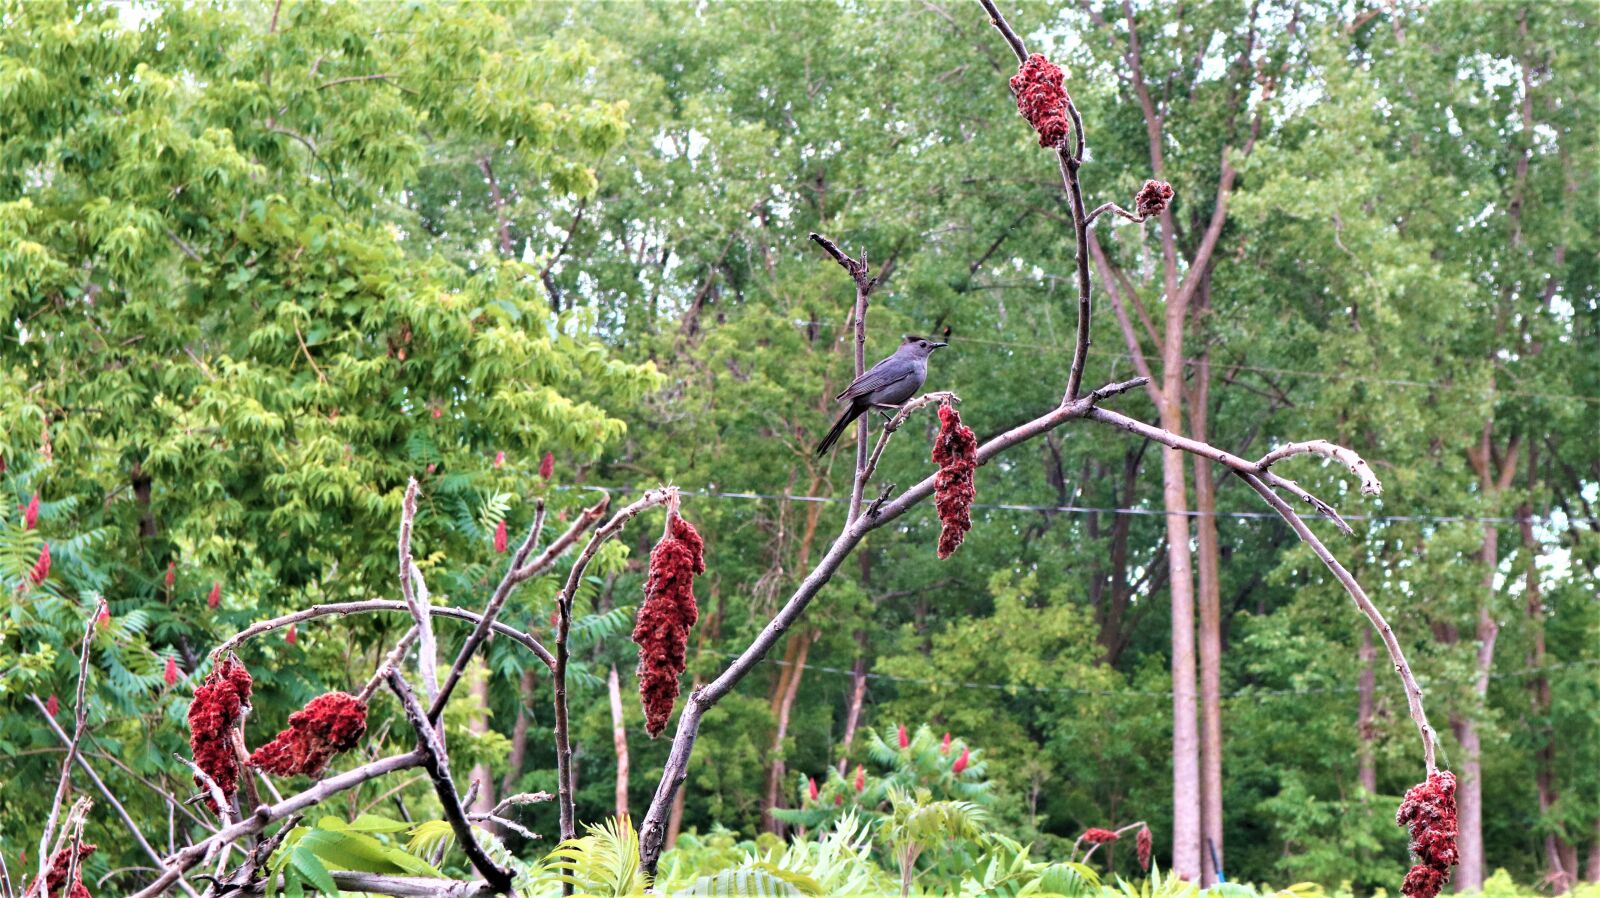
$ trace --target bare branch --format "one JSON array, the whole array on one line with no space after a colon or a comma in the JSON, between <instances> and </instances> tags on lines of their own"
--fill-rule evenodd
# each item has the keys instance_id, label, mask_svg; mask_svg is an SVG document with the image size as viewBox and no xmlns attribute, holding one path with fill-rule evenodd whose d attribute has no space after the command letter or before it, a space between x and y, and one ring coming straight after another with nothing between
<instances>
[{"instance_id":1,"label":"bare branch","mask_svg":"<svg viewBox=\"0 0 1600 898\"><path fill-rule=\"evenodd\" d=\"M1107 202L1087 214L1085 223L1090 226L1101 215L1109 212L1137 224L1147 222L1151 217L1129 212L1113 202Z\"/></svg>"},{"instance_id":2,"label":"bare branch","mask_svg":"<svg viewBox=\"0 0 1600 898\"><path fill-rule=\"evenodd\" d=\"M77 763L96 788L112 807L139 845L152 860L159 871L165 869L162 857L148 841L124 807L90 765L81 750L76 757ZM71 739L49 713L45 703L32 693L27 697L38 709L49 728L63 744L71 746ZM180 879L178 885L191 895L196 894L191 887Z\"/></svg>"},{"instance_id":3,"label":"bare branch","mask_svg":"<svg viewBox=\"0 0 1600 898\"><path fill-rule=\"evenodd\" d=\"M80 646L79 673L75 702L75 728L63 761L51 809L41 835L39 860L40 864L39 881L44 882L50 862L50 848L60 810L71 779L71 769L78 755L85 728L87 712L86 690L89 673L90 645L100 614L109 612L106 601L102 598L97 603L94 610L88 617Z\"/></svg>"},{"instance_id":4,"label":"bare branch","mask_svg":"<svg viewBox=\"0 0 1600 898\"><path fill-rule=\"evenodd\" d=\"M430 877L411 877L343 871L330 871L331 877L342 893L352 893L394 896L398 898L486 898L498 894L487 882L480 880L460 881ZM259 896L265 894L265 880L241 887L237 892L229 892L229 896Z\"/></svg>"},{"instance_id":5,"label":"bare branch","mask_svg":"<svg viewBox=\"0 0 1600 898\"><path fill-rule=\"evenodd\" d=\"M561 840L571 839L577 834L573 792L575 785L572 775L566 680L569 635L573 601L587 567L604 542L619 533L629 520L648 508L670 503L675 510L679 492L674 486L648 490L642 497L619 511L593 534L571 567L564 587L557 598L557 630L554 674L554 735L558 773L558 799Z\"/></svg>"},{"instance_id":6,"label":"bare branch","mask_svg":"<svg viewBox=\"0 0 1600 898\"><path fill-rule=\"evenodd\" d=\"M353 602L318 604L299 611L255 623L227 640L211 653L213 658L217 658L251 638L307 620L332 615L342 616L378 612L410 614L410 608L405 602L389 600L375 599ZM511 639L529 650L547 665L553 666L554 658L534 636L495 620L492 630ZM433 615L481 623L483 617L475 612L449 606L438 605L429 609Z\"/></svg>"},{"instance_id":7,"label":"bare branch","mask_svg":"<svg viewBox=\"0 0 1600 898\"><path fill-rule=\"evenodd\" d=\"M1435 754L1436 733L1428 722L1422 702L1422 693L1393 631L1382 614L1355 579L1310 530L1290 506L1279 497L1256 475L1241 473L1241 477L1277 511L1334 575L1381 636L1396 671L1401 678L1407 697L1409 714L1417 727L1421 738L1426 769L1430 775L1436 771Z\"/></svg>"},{"instance_id":8,"label":"bare branch","mask_svg":"<svg viewBox=\"0 0 1600 898\"><path fill-rule=\"evenodd\" d=\"M560 554L603 515L609 503L609 497L604 496L597 504L583 511L563 535L549 546L532 562L525 563L538 539L538 525L542 524L543 514L536 513L533 527L508 564L506 573L490 598L477 625L464 643L443 684L429 709L429 721L437 723L451 693L464 673L468 662L487 637L497 617L515 586L548 568ZM551 656L548 664L554 669L556 662Z\"/></svg>"},{"instance_id":9,"label":"bare branch","mask_svg":"<svg viewBox=\"0 0 1600 898\"><path fill-rule=\"evenodd\" d=\"M1257 464L1259 471L1264 472L1273 464L1286 458L1302 454L1315 454L1344 464L1360 481L1362 494L1373 496L1381 495L1383 485L1368 464L1354 451L1325 440L1310 440L1281 446L1266 454Z\"/></svg>"},{"instance_id":10,"label":"bare branch","mask_svg":"<svg viewBox=\"0 0 1600 898\"><path fill-rule=\"evenodd\" d=\"M979 0L983 7L988 14L990 23L1002 34L1018 60L1019 64L1027 60L1028 54L1023 42L996 7L992 0Z\"/></svg>"},{"instance_id":11,"label":"bare branch","mask_svg":"<svg viewBox=\"0 0 1600 898\"><path fill-rule=\"evenodd\" d=\"M330 797L392 772L418 766L423 762L425 753L420 749L368 763L344 773L327 777L307 789L269 807L258 808L255 813L167 857L165 873L131 898L153 898L166 892L182 873L201 861L215 848L262 831L269 825L320 803Z\"/></svg>"},{"instance_id":12,"label":"bare branch","mask_svg":"<svg viewBox=\"0 0 1600 898\"><path fill-rule=\"evenodd\" d=\"M512 874L494 862L479 843L472 830L453 782L444 744L415 695L398 670L391 669L386 677L390 687L401 701L407 717L418 737L422 765L429 774L441 803L444 815L454 831L457 841L473 866L496 892L509 892L512 882Z\"/></svg>"},{"instance_id":13,"label":"bare branch","mask_svg":"<svg viewBox=\"0 0 1600 898\"><path fill-rule=\"evenodd\" d=\"M687 766L703 714L729 693L759 663L801 615L812 600L867 533L899 517L934 493L935 475L930 475L907 491L851 522L750 645L712 681L694 690L684 705L660 782L640 827L641 861L646 870L653 873L665 840L667 814L674 795L687 775ZM1143 377L1101 388L997 436L978 448L979 464L1015 445L1042 434L1069 420L1090 414L1100 400L1142 386L1146 381Z\"/></svg>"},{"instance_id":14,"label":"bare branch","mask_svg":"<svg viewBox=\"0 0 1600 898\"><path fill-rule=\"evenodd\" d=\"M855 378L859 379L866 371L865 345L866 341L866 318L870 295L877 281L870 277L867 252L863 249L859 259L853 259L846 255L828 238L814 232L809 237L820 246L851 276L856 288L855 301L853 311ZM870 434L870 425L867 415L861 415L857 422L856 461L849 507L846 520L846 527L859 516L868 466L868 442Z\"/></svg>"},{"instance_id":15,"label":"bare branch","mask_svg":"<svg viewBox=\"0 0 1600 898\"><path fill-rule=\"evenodd\" d=\"M859 478L863 484L869 481L877 466L891 435L902 426L916 410L933 403L947 401L960 403L960 398L952 392L944 391L934 391L907 401L890 421L886 423L862 473Z\"/></svg>"}]
</instances>

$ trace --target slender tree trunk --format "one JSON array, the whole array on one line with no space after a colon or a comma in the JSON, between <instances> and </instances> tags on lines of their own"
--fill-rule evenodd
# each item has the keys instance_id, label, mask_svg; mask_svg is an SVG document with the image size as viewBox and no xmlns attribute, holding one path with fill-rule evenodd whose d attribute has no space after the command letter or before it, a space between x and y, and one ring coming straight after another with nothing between
<instances>
[{"instance_id":1,"label":"slender tree trunk","mask_svg":"<svg viewBox=\"0 0 1600 898\"><path fill-rule=\"evenodd\" d=\"M795 641L799 644L778 710L777 725L772 746L772 760L769 767L766 802L766 825L769 831L781 836L787 833L787 825L773 817L769 811L780 806L783 796L783 785L787 772L783 757L783 742L786 737L793 703L803 676L804 665L816 633L801 634Z\"/></svg>"},{"instance_id":2,"label":"slender tree trunk","mask_svg":"<svg viewBox=\"0 0 1600 898\"><path fill-rule=\"evenodd\" d=\"M614 666L609 669L607 681L612 723L612 732L616 756L615 813L619 819L629 817L628 789L629 785L629 756L619 677L617 670Z\"/></svg>"},{"instance_id":3,"label":"slender tree trunk","mask_svg":"<svg viewBox=\"0 0 1600 898\"><path fill-rule=\"evenodd\" d=\"M852 682L840 752L839 770L842 776L848 769L848 755L858 728L867 685L866 668L866 632L863 628L855 633L858 649L858 653L852 667Z\"/></svg>"},{"instance_id":4,"label":"slender tree trunk","mask_svg":"<svg viewBox=\"0 0 1600 898\"><path fill-rule=\"evenodd\" d=\"M535 704L536 671L531 666L523 669L519 685L518 711L512 734L512 746L501 784L501 792L506 795L514 794L526 760L529 728L533 720L529 709Z\"/></svg>"},{"instance_id":5,"label":"slender tree trunk","mask_svg":"<svg viewBox=\"0 0 1600 898\"><path fill-rule=\"evenodd\" d=\"M1472 715L1458 715L1453 722L1463 755L1458 799L1461 864L1454 881L1459 892L1481 891L1485 876L1485 855L1482 832L1483 793L1482 788L1481 736ZM1498 560L1498 533L1495 524L1486 524L1479 560L1487 568L1477 625L1479 676L1474 686L1474 693L1480 708L1486 696L1488 661L1492 661L1493 648L1498 629L1489 606L1494 590L1494 573Z\"/></svg>"},{"instance_id":6,"label":"slender tree trunk","mask_svg":"<svg viewBox=\"0 0 1600 898\"><path fill-rule=\"evenodd\" d=\"M1592 830L1592 838L1590 843L1586 865L1586 878L1589 883L1600 883L1600 818L1595 818Z\"/></svg>"},{"instance_id":7,"label":"slender tree trunk","mask_svg":"<svg viewBox=\"0 0 1600 898\"><path fill-rule=\"evenodd\" d=\"M1199 623L1200 759L1202 858L1202 887L1208 887L1222 881L1223 861L1222 739L1220 670L1222 649L1221 632L1220 555L1216 516L1216 495L1211 462L1196 458L1194 480L1196 510L1200 513L1195 520ZM1195 369L1190 401L1191 436L1202 441L1209 441L1208 420L1210 366L1208 353L1202 352ZM1204 308L1206 291L1202 286L1198 308Z\"/></svg>"},{"instance_id":8,"label":"slender tree trunk","mask_svg":"<svg viewBox=\"0 0 1600 898\"><path fill-rule=\"evenodd\" d=\"M1530 684L1532 716L1539 746L1536 756L1536 785L1540 815L1547 815L1557 800L1554 771L1555 743L1550 717L1551 695L1549 679L1543 670L1547 659L1545 629L1545 615L1537 563L1540 547L1532 525L1533 506L1526 501L1518 507L1520 537L1525 557L1525 598L1531 638L1527 665L1536 672ZM1568 890L1577 880L1577 871L1569 861L1570 849L1555 832L1546 832L1543 844L1550 882L1558 892ZM1538 489L1536 444L1530 443L1527 464L1527 485L1530 495Z\"/></svg>"},{"instance_id":9,"label":"slender tree trunk","mask_svg":"<svg viewBox=\"0 0 1600 898\"><path fill-rule=\"evenodd\" d=\"M1377 791L1375 756L1374 746L1376 733L1375 721L1376 650L1370 628L1362 627L1361 632L1361 643L1359 653L1360 671L1358 681L1359 704L1358 711L1359 767L1358 779L1367 796L1375 795Z\"/></svg>"},{"instance_id":10,"label":"slender tree trunk","mask_svg":"<svg viewBox=\"0 0 1600 898\"><path fill-rule=\"evenodd\" d=\"M1173 708L1173 789L1172 870L1189 881L1197 881L1201 876L1199 742L1197 715L1194 599L1189 547L1190 539L1183 453L1169 447L1163 447L1164 502L1167 514L1169 582L1171 613ZM1164 408L1162 416L1163 428L1181 433L1175 407L1170 414Z\"/></svg>"},{"instance_id":11,"label":"slender tree trunk","mask_svg":"<svg viewBox=\"0 0 1600 898\"><path fill-rule=\"evenodd\" d=\"M468 723L469 732L480 735L488 733L489 692L488 685L488 673L481 661L473 660L473 664L477 666L471 687L471 692L474 709ZM472 767L468 780L479 782L479 790L470 811L474 813L489 813L496 804L494 783L491 770L486 763L480 762Z\"/></svg>"}]
</instances>

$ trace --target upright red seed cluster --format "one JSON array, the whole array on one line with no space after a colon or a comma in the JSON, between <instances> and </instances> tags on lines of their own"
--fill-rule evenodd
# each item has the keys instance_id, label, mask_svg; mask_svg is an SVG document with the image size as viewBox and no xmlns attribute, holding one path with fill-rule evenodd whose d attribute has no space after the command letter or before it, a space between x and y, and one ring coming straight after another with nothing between
<instances>
[{"instance_id":1,"label":"upright red seed cluster","mask_svg":"<svg viewBox=\"0 0 1600 898\"><path fill-rule=\"evenodd\" d=\"M897 736L899 747L903 749L908 747L910 743L908 733L904 725L900 724L897 728Z\"/></svg>"},{"instance_id":2,"label":"upright red seed cluster","mask_svg":"<svg viewBox=\"0 0 1600 898\"><path fill-rule=\"evenodd\" d=\"M507 551L508 545L508 536L507 525L505 521L501 520L497 526L494 537L494 548L497 553L503 553Z\"/></svg>"},{"instance_id":3,"label":"upright red seed cluster","mask_svg":"<svg viewBox=\"0 0 1600 898\"><path fill-rule=\"evenodd\" d=\"M1437 771L1430 774L1425 782L1415 786L1407 792L1397 812L1397 825L1409 826L1411 835L1410 848L1419 862L1410 869L1402 884L1402 893L1409 898L1435 898L1449 880L1451 867L1459 863L1457 843L1456 779L1450 771Z\"/></svg>"},{"instance_id":4,"label":"upright red seed cluster","mask_svg":"<svg viewBox=\"0 0 1600 898\"><path fill-rule=\"evenodd\" d=\"M1016 96L1018 111L1033 127L1039 135L1039 146L1044 147L1057 147L1062 145L1069 132L1069 124L1066 106L1069 97L1063 86L1064 75L1060 67L1048 61L1044 55L1032 54L1019 68L1018 73L1010 79L1010 85Z\"/></svg>"},{"instance_id":5,"label":"upright red seed cluster","mask_svg":"<svg viewBox=\"0 0 1600 898\"><path fill-rule=\"evenodd\" d=\"M1141 828L1136 838L1136 848L1139 864L1143 870L1148 871L1150 866L1153 846L1153 837L1149 828L1146 826Z\"/></svg>"},{"instance_id":6,"label":"upright red seed cluster","mask_svg":"<svg viewBox=\"0 0 1600 898\"><path fill-rule=\"evenodd\" d=\"M221 596L221 586L220 581L214 581L213 586L208 595L207 602L209 609L215 609L219 607Z\"/></svg>"},{"instance_id":7,"label":"upright red seed cluster","mask_svg":"<svg viewBox=\"0 0 1600 898\"><path fill-rule=\"evenodd\" d=\"M866 778L865 774L864 765L858 765L855 775L853 784L855 791L859 793L864 791L866 782Z\"/></svg>"},{"instance_id":8,"label":"upright red seed cluster","mask_svg":"<svg viewBox=\"0 0 1600 898\"><path fill-rule=\"evenodd\" d=\"M170 590L173 586L175 581L175 562L170 562L165 574L164 581L165 587Z\"/></svg>"},{"instance_id":9,"label":"upright red seed cluster","mask_svg":"<svg viewBox=\"0 0 1600 898\"><path fill-rule=\"evenodd\" d=\"M1146 181L1135 197L1136 214L1147 217L1158 214L1165 209L1175 194L1174 190L1169 183L1152 179Z\"/></svg>"},{"instance_id":10,"label":"upright red seed cluster","mask_svg":"<svg viewBox=\"0 0 1600 898\"><path fill-rule=\"evenodd\" d=\"M1112 843L1118 841L1120 837L1116 832L1100 828L1089 828L1083 834L1081 838L1086 842L1096 845Z\"/></svg>"},{"instance_id":11,"label":"upright red seed cluster","mask_svg":"<svg viewBox=\"0 0 1600 898\"><path fill-rule=\"evenodd\" d=\"M66 882L71 846L67 846L58 851L52 856L49 869L46 874L44 895L48 898L57 898ZM92 898L82 881L83 861L96 850L96 845L80 841L79 846L78 861L72 882L65 892L66 898ZM29 889L30 894L36 889Z\"/></svg>"},{"instance_id":12,"label":"upright red seed cluster","mask_svg":"<svg viewBox=\"0 0 1600 898\"><path fill-rule=\"evenodd\" d=\"M547 451L541 460L539 468L539 474L543 480L549 481L553 475L554 467L554 459L553 452Z\"/></svg>"},{"instance_id":13,"label":"upright red seed cluster","mask_svg":"<svg viewBox=\"0 0 1600 898\"><path fill-rule=\"evenodd\" d=\"M163 678L166 685L170 686L175 684L180 676L178 667L174 657L170 656L166 660L164 670Z\"/></svg>"},{"instance_id":14,"label":"upright red seed cluster","mask_svg":"<svg viewBox=\"0 0 1600 898\"><path fill-rule=\"evenodd\" d=\"M935 482L936 509L942 525L937 554L940 559L949 557L961 543L971 527L970 508L975 496L973 474L977 464L977 442L972 430L961 422L960 415L951 403L946 401L939 408L940 429L934 443L932 458L939 467Z\"/></svg>"},{"instance_id":15,"label":"upright red seed cluster","mask_svg":"<svg viewBox=\"0 0 1600 898\"><path fill-rule=\"evenodd\" d=\"M970 761L970 749L964 747L961 754L952 765L952 772L957 775L961 774L968 768Z\"/></svg>"},{"instance_id":16,"label":"upright red seed cluster","mask_svg":"<svg viewBox=\"0 0 1600 898\"><path fill-rule=\"evenodd\" d=\"M639 646L638 680L642 704L646 715L646 731L653 739L665 728L679 692L679 679L686 666L687 636L699 616L693 590L695 576L705 571L703 540L694 527L675 512L669 513L668 534L658 542L651 554L644 601L639 611L632 638Z\"/></svg>"},{"instance_id":17,"label":"upright red seed cluster","mask_svg":"<svg viewBox=\"0 0 1600 898\"><path fill-rule=\"evenodd\" d=\"M34 585L42 584L49 574L51 566L51 558L49 544L45 543L35 564L28 575Z\"/></svg>"},{"instance_id":18,"label":"upright red seed cluster","mask_svg":"<svg viewBox=\"0 0 1600 898\"><path fill-rule=\"evenodd\" d=\"M280 776L304 775L314 776L320 773L332 755L353 749L366 730L366 705L357 698L342 692L332 692L314 698L301 710L290 715L287 728L280 731L272 741L256 749L250 756L250 765Z\"/></svg>"},{"instance_id":19,"label":"upright red seed cluster","mask_svg":"<svg viewBox=\"0 0 1600 898\"><path fill-rule=\"evenodd\" d=\"M947 731L943 737L941 745L941 753L948 754L951 746L951 734Z\"/></svg>"},{"instance_id":20,"label":"upright red seed cluster","mask_svg":"<svg viewBox=\"0 0 1600 898\"><path fill-rule=\"evenodd\" d=\"M232 743L231 730L240 724L248 710L253 681L248 671L237 659L230 655L208 674L196 691L187 716L191 732L190 744L196 765L215 782L226 798L230 798L237 787L238 766ZM204 802L214 811L218 811L208 789Z\"/></svg>"},{"instance_id":21,"label":"upright red seed cluster","mask_svg":"<svg viewBox=\"0 0 1600 898\"><path fill-rule=\"evenodd\" d=\"M36 493L32 495L28 504L23 510L23 521L25 530L32 530L36 526L39 513L39 498Z\"/></svg>"}]
</instances>

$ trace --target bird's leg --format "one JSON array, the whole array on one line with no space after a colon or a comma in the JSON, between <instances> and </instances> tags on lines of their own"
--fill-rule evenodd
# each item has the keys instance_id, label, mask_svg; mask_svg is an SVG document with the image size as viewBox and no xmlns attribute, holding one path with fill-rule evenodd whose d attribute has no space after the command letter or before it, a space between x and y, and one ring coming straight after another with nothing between
<instances>
[{"instance_id":1,"label":"bird's leg","mask_svg":"<svg viewBox=\"0 0 1600 898\"><path fill-rule=\"evenodd\" d=\"M892 421L894 416L891 412L897 413L902 406L893 404L883 403L874 403L873 407L884 417L885 421Z\"/></svg>"}]
</instances>

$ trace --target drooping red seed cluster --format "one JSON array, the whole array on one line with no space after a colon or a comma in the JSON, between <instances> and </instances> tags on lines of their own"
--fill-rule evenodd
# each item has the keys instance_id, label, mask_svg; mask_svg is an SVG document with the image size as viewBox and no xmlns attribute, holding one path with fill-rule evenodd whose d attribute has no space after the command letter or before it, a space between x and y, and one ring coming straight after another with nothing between
<instances>
[{"instance_id":1,"label":"drooping red seed cluster","mask_svg":"<svg viewBox=\"0 0 1600 898\"><path fill-rule=\"evenodd\" d=\"M1090 844L1097 845L1112 843L1118 841L1120 837L1116 832L1100 828L1089 828L1082 835L1082 840Z\"/></svg>"},{"instance_id":2,"label":"drooping red seed cluster","mask_svg":"<svg viewBox=\"0 0 1600 898\"><path fill-rule=\"evenodd\" d=\"M1146 217L1156 215L1166 208L1174 196L1175 192L1171 185L1165 182L1151 179L1147 180L1135 196L1135 205L1137 214Z\"/></svg>"},{"instance_id":3,"label":"drooping red seed cluster","mask_svg":"<svg viewBox=\"0 0 1600 898\"><path fill-rule=\"evenodd\" d=\"M965 747L961 754L952 765L952 772L956 775L960 775L966 770L970 763L970 749Z\"/></svg>"},{"instance_id":4,"label":"drooping red seed cluster","mask_svg":"<svg viewBox=\"0 0 1600 898\"><path fill-rule=\"evenodd\" d=\"M654 738L665 728L680 690L679 679L686 666L686 652L689 630L697 621L698 611L693 590L695 576L704 572L704 542L694 527L675 512L669 513L668 532L652 550L644 601L639 611L632 638L640 647L637 675L648 735Z\"/></svg>"},{"instance_id":5,"label":"drooping red seed cluster","mask_svg":"<svg viewBox=\"0 0 1600 898\"><path fill-rule=\"evenodd\" d=\"M971 527L970 508L975 496L973 474L977 464L977 442L972 430L961 422L960 416L952 404L946 401L939 408L940 429L934 443L932 459L940 467L935 480L936 509L942 526L937 552L937 558L947 558L958 548Z\"/></svg>"},{"instance_id":6,"label":"drooping red seed cluster","mask_svg":"<svg viewBox=\"0 0 1600 898\"><path fill-rule=\"evenodd\" d=\"M1153 847L1153 835L1147 826L1141 828L1136 838L1136 848L1139 864L1143 870L1149 871Z\"/></svg>"},{"instance_id":7,"label":"drooping red seed cluster","mask_svg":"<svg viewBox=\"0 0 1600 898\"><path fill-rule=\"evenodd\" d=\"M1411 788L1406 794L1397 812L1396 819L1398 825L1409 827L1411 835L1410 848L1419 862L1410 869L1402 884L1402 893L1409 898L1435 898L1450 878L1450 868L1458 864L1457 835L1458 826L1455 796L1456 780L1450 771L1437 771L1429 774L1426 781Z\"/></svg>"},{"instance_id":8,"label":"drooping red seed cluster","mask_svg":"<svg viewBox=\"0 0 1600 898\"><path fill-rule=\"evenodd\" d=\"M366 730L366 705L356 697L342 692L332 692L314 698L301 710L290 715L287 728L280 731L272 741L256 749L250 756L250 765L280 776L306 775L314 776L320 773L332 756L354 748Z\"/></svg>"},{"instance_id":9,"label":"drooping red seed cluster","mask_svg":"<svg viewBox=\"0 0 1600 898\"><path fill-rule=\"evenodd\" d=\"M197 689L187 715L191 733L190 742L195 764L213 780L226 798L231 798L236 788L239 770L232 742L231 730L240 724L248 710L253 681L247 669L231 654L208 674ZM204 801L214 812L218 810L207 788ZM197 785L203 785L197 776Z\"/></svg>"},{"instance_id":10,"label":"drooping red seed cluster","mask_svg":"<svg viewBox=\"0 0 1600 898\"><path fill-rule=\"evenodd\" d=\"M1009 82L1016 96L1018 111L1033 127L1038 134L1040 147L1060 147L1070 131L1066 105L1069 98L1063 86L1064 75L1060 67L1052 63L1043 55L1035 53L1030 55Z\"/></svg>"},{"instance_id":11,"label":"drooping red seed cluster","mask_svg":"<svg viewBox=\"0 0 1600 898\"><path fill-rule=\"evenodd\" d=\"M71 850L70 844L56 852L51 859L50 866L46 874L44 895L48 898L57 898L66 882ZM83 860L96 851L96 845L80 841L77 863L72 881L65 893L66 898L91 898L91 894L82 882ZM37 894L37 887L28 889L28 893Z\"/></svg>"}]
</instances>

